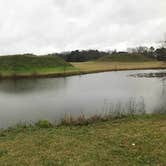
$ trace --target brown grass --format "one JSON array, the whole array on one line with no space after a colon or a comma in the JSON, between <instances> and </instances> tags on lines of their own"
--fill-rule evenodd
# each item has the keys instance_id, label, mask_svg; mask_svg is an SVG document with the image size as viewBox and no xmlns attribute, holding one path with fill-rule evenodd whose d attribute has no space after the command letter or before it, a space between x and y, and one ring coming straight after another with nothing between
<instances>
[{"instance_id":1,"label":"brown grass","mask_svg":"<svg viewBox=\"0 0 166 166\"><path fill-rule=\"evenodd\" d=\"M96 62L92 61L90 62L73 63L72 64L81 71L84 72L97 72L108 71L125 70L129 70L146 69L165 69L166 67L166 63L164 62L155 61L149 62Z\"/></svg>"}]
</instances>

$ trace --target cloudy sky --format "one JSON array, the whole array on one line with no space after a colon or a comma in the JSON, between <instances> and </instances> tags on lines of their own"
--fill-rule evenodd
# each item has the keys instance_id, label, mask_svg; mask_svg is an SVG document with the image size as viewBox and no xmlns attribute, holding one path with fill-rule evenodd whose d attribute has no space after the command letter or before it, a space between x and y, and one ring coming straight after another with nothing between
<instances>
[{"instance_id":1,"label":"cloudy sky","mask_svg":"<svg viewBox=\"0 0 166 166\"><path fill-rule=\"evenodd\" d=\"M0 0L0 54L10 54L31 52L32 53L41 54L71 50L80 49L91 49L110 50L115 48L124 50L125 48L140 45L151 45L161 40L166 30L166 0L91 0Z\"/></svg>"}]
</instances>

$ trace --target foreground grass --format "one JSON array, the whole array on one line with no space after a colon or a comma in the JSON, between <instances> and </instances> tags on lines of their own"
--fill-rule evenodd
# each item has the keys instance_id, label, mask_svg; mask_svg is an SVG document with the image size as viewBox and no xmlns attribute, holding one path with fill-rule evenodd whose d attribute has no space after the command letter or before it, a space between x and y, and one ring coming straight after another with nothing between
<instances>
[{"instance_id":1,"label":"foreground grass","mask_svg":"<svg viewBox=\"0 0 166 166\"><path fill-rule=\"evenodd\" d=\"M131 165L152 165L166 166L166 115L145 115L132 118L128 117L120 119L115 119L110 121L98 122L89 125L75 126L64 126L43 128L37 127L19 127L6 131L0 133L0 165L9 165L13 166L18 165L37 166L42 165L46 166L63 165L102 165L109 165L113 166L122 165L126 166Z\"/></svg>"}]
</instances>

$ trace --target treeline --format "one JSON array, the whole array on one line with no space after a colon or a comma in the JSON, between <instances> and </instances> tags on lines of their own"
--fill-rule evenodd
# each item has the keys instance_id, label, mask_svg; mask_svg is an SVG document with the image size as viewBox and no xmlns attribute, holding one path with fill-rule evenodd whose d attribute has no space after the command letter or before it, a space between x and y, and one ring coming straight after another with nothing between
<instances>
[{"instance_id":1,"label":"treeline","mask_svg":"<svg viewBox=\"0 0 166 166\"><path fill-rule=\"evenodd\" d=\"M110 53L96 50L82 50L84 51L75 50L75 51L60 53L50 54L48 55L53 55L62 57L65 61L72 62L83 62L88 61L95 60L103 56L105 56L109 54Z\"/></svg>"},{"instance_id":2,"label":"treeline","mask_svg":"<svg viewBox=\"0 0 166 166\"><path fill-rule=\"evenodd\" d=\"M162 46L162 47L156 49L153 47L147 48L149 47L145 47L139 46L141 47L134 48L130 48L126 49L128 50L128 53L138 53L143 55L147 57L156 58L157 60L166 61L166 47Z\"/></svg>"},{"instance_id":3,"label":"treeline","mask_svg":"<svg viewBox=\"0 0 166 166\"><path fill-rule=\"evenodd\" d=\"M77 50L69 52L58 53L48 54L50 55L62 57L65 61L72 62L83 62L87 61L96 60L102 57L111 56L117 56L121 55L122 56L135 54L138 55L142 55L146 57L153 58L159 60L166 61L166 48L164 47L159 48L155 49L154 47L149 47L151 48L140 46L141 47L132 48L128 48L127 51L123 52L116 51L116 50L104 52L105 51L93 50L81 50L83 51Z\"/></svg>"},{"instance_id":4,"label":"treeline","mask_svg":"<svg viewBox=\"0 0 166 166\"><path fill-rule=\"evenodd\" d=\"M70 62L83 62L96 60L101 58L102 57L110 57L112 56L113 58L117 56L117 58L121 56L123 56L125 60L125 56L135 55L139 58L138 55L140 55L140 58L144 56L145 58L143 59L151 58L152 60L152 58L156 59L160 61L166 61L166 43L165 45L161 47L156 49L153 47L146 47L142 46L133 48L128 48L125 52L113 50L114 51L108 51L90 50L77 50L69 52L55 53L44 55L47 56L57 56L63 58L65 61ZM22 56L31 57L38 56L33 54L27 53L29 54L22 54ZM132 56L133 59L134 56Z\"/></svg>"},{"instance_id":5,"label":"treeline","mask_svg":"<svg viewBox=\"0 0 166 166\"><path fill-rule=\"evenodd\" d=\"M164 60L162 61L166 61L166 48L162 47L163 48L156 49L155 54L156 52L157 59L161 61Z\"/></svg>"}]
</instances>

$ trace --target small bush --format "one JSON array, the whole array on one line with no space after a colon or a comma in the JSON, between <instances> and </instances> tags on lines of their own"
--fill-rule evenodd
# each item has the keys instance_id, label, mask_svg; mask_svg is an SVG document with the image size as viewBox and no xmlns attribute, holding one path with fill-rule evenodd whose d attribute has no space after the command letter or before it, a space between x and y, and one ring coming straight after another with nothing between
<instances>
[{"instance_id":1,"label":"small bush","mask_svg":"<svg viewBox=\"0 0 166 166\"><path fill-rule=\"evenodd\" d=\"M41 120L39 121L34 125L40 128L48 128L53 127L53 123L52 125L49 121L45 120Z\"/></svg>"}]
</instances>

